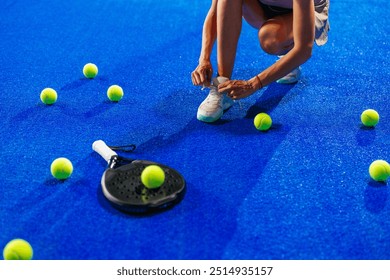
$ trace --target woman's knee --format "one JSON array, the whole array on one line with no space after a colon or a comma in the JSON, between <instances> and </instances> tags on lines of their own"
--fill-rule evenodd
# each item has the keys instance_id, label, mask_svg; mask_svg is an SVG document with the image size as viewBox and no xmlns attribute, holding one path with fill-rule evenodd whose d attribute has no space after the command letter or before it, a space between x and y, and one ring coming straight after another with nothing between
<instances>
[{"instance_id":1,"label":"woman's knee","mask_svg":"<svg viewBox=\"0 0 390 280\"><path fill-rule=\"evenodd\" d=\"M280 55L284 54L290 50L293 45L293 41L287 30L283 23L277 20L270 20L263 24L258 33L259 40L261 48L266 52L270 54Z\"/></svg>"}]
</instances>

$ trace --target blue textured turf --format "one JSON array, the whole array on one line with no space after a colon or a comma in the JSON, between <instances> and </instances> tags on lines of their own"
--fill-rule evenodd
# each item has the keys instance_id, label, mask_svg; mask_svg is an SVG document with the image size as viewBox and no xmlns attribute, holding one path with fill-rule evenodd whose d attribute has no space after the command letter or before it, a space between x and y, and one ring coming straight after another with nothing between
<instances>
[{"instance_id":1,"label":"blue textured turf","mask_svg":"<svg viewBox=\"0 0 390 280\"><path fill-rule=\"evenodd\" d=\"M390 259L390 220L389 183L376 183L369 178L368 167L374 159L390 160L390 97L389 93L390 21L385 8L387 1L333 1L330 10L331 29L329 41L324 47L315 47L311 60L304 64L302 80L296 86L272 84L234 106L215 125L196 121L196 109L208 92L192 86L190 76L199 56L202 23L211 1L94 0L74 1L19 1L3 0L0 5L0 133L1 150L0 171L0 245L4 246L11 239L19 237L28 240L34 248L34 259ZM126 215L112 208L101 193L100 180L106 162L91 150L92 142L100 138L113 145L138 144L133 157L162 162L179 170L188 182L188 191L183 201L171 210L145 217ZM233 77L237 79L248 79L272 63L276 58L262 53L256 39L256 31L244 23ZM50 176L50 164L56 157L67 157L74 163L74 172L69 180L59 182ZM364 129L360 123L360 113L367 108L376 109L382 117L376 129ZM260 112L268 112L275 122L268 132L258 132L253 125L253 117ZM51 106L44 106L39 99L40 90L51 86L59 92L58 102ZM112 84L123 86L125 97L116 104L107 101L106 90ZM93 81L82 78L82 67L88 62L97 63L100 74Z\"/></svg>"}]
</instances>

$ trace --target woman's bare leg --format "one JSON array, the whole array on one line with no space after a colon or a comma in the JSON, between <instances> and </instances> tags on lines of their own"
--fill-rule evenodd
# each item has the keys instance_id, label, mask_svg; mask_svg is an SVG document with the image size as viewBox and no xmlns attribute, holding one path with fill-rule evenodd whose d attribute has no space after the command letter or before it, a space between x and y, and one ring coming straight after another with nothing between
<instances>
[{"instance_id":1,"label":"woman's bare leg","mask_svg":"<svg viewBox=\"0 0 390 280\"><path fill-rule=\"evenodd\" d=\"M292 13L278 16L268 19L258 1L259 0L243 0L243 17L250 25L259 31L258 34L261 48L266 52L270 54L281 55L287 53L293 46L293 40Z\"/></svg>"},{"instance_id":2,"label":"woman's bare leg","mask_svg":"<svg viewBox=\"0 0 390 280\"><path fill-rule=\"evenodd\" d=\"M217 9L217 50L218 72L219 75L230 79L231 77L234 65L236 54L238 40L241 32L242 22L242 8L243 0L218 0Z\"/></svg>"},{"instance_id":3,"label":"woman's bare leg","mask_svg":"<svg viewBox=\"0 0 390 280\"><path fill-rule=\"evenodd\" d=\"M236 55L237 46L242 26L242 16L252 26L259 30L258 35L261 48L269 54L280 55L286 54L294 45L293 40L292 13L275 17L271 19L267 19L261 6L259 5L258 0L218 0L217 9L217 49L218 71L219 75L230 79L232 74Z\"/></svg>"},{"instance_id":4,"label":"woman's bare leg","mask_svg":"<svg viewBox=\"0 0 390 280\"><path fill-rule=\"evenodd\" d=\"M243 3L243 17L248 23L250 25L254 28L258 30L260 29L267 19L262 8L259 3L258 0L244 0Z\"/></svg>"},{"instance_id":5,"label":"woman's bare leg","mask_svg":"<svg viewBox=\"0 0 390 280\"><path fill-rule=\"evenodd\" d=\"M266 21L261 27L258 34L259 39L262 49L266 52L270 54L279 55L283 55L287 53L294 46L293 33L293 16L290 12L289 14L277 16L273 18Z\"/></svg>"}]
</instances>

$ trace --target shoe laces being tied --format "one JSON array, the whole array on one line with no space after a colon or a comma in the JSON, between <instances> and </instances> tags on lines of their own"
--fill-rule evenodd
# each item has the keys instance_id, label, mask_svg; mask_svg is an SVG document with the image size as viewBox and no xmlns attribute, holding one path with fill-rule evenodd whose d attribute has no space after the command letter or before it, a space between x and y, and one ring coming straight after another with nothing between
<instances>
[{"instance_id":1,"label":"shoe laces being tied","mask_svg":"<svg viewBox=\"0 0 390 280\"><path fill-rule=\"evenodd\" d=\"M209 94L206 99L205 101L209 104L215 105L219 105L219 101L220 103L222 96L223 98L223 93L218 92L218 87L215 85L209 85L211 86L203 87L202 86L202 90L206 89L207 87L210 91Z\"/></svg>"},{"instance_id":2,"label":"shoe laces being tied","mask_svg":"<svg viewBox=\"0 0 390 280\"><path fill-rule=\"evenodd\" d=\"M218 92L219 91L214 91L210 93L206 99L206 103L212 107L221 107L222 105L223 94Z\"/></svg>"},{"instance_id":3,"label":"shoe laces being tied","mask_svg":"<svg viewBox=\"0 0 390 280\"><path fill-rule=\"evenodd\" d=\"M239 89L240 90L248 90L253 88L251 84L247 81L239 80L231 80L231 86L232 86L231 90ZM240 100L234 100L235 104L237 102L239 105L240 110L242 110L244 109ZM227 98L231 98L226 94L225 94Z\"/></svg>"}]
</instances>

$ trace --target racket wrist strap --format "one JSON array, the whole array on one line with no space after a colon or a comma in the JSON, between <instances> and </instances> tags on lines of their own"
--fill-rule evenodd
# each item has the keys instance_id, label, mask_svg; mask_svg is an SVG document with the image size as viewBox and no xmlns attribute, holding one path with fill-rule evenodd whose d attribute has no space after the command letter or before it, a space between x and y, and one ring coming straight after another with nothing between
<instances>
[{"instance_id":1,"label":"racket wrist strap","mask_svg":"<svg viewBox=\"0 0 390 280\"><path fill-rule=\"evenodd\" d=\"M130 145L114 146L107 146L113 150L125 152L132 152L136 149L136 145L134 144L128 144Z\"/></svg>"}]
</instances>

